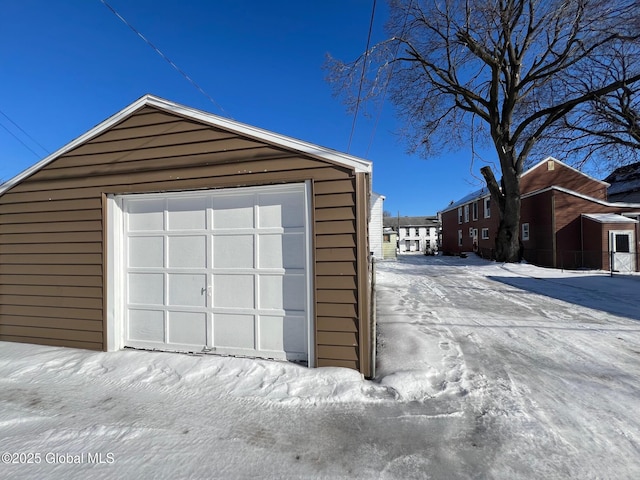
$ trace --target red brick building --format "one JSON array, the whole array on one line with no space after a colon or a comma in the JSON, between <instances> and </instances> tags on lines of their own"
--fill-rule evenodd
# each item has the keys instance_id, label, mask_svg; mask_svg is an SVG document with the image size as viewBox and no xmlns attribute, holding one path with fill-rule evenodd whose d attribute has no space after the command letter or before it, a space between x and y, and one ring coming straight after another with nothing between
<instances>
[{"instance_id":1,"label":"red brick building","mask_svg":"<svg viewBox=\"0 0 640 480\"><path fill-rule=\"evenodd\" d=\"M521 175L521 191L522 197L520 235L524 250L524 258L533 264L561 268L586 268L609 269L613 258L613 269L621 271L638 271L638 253L640 249L640 203L610 203L607 198L607 188L609 184L591 177L549 156ZM474 251L486 258L492 258L499 221L499 213L486 187L451 204L440 212L442 224L442 251L451 254Z\"/></svg>"}]
</instances>

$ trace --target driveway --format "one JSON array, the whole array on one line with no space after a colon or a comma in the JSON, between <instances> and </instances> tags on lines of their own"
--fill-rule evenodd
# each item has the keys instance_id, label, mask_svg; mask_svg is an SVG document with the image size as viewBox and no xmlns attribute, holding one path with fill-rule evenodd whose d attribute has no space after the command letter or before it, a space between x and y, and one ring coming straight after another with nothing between
<instances>
[{"instance_id":1,"label":"driveway","mask_svg":"<svg viewBox=\"0 0 640 480\"><path fill-rule=\"evenodd\" d=\"M639 277L609 277L603 274L562 272L525 265L502 265L471 258L404 256L397 261L379 263L377 299L379 353L377 378L370 382L355 371L341 368L310 369L286 362L215 356L194 356L144 351L101 352L0 342L0 478L40 479L183 478L206 479L526 479L640 479L640 332Z\"/></svg>"},{"instance_id":2,"label":"driveway","mask_svg":"<svg viewBox=\"0 0 640 480\"><path fill-rule=\"evenodd\" d=\"M470 443L482 460L476 472L480 478L640 478L640 276L611 277L600 272L567 272L524 265L503 265L471 258L404 256L396 262L380 262L378 270L378 319L381 338L389 339L410 325L416 338L429 338L443 352L441 388L446 389L448 381L457 381L463 390L461 407L465 417L474 426L458 433L462 452ZM379 376L383 378L396 369L394 345L386 343L381 346ZM448 400L434 395L435 402Z\"/></svg>"}]
</instances>

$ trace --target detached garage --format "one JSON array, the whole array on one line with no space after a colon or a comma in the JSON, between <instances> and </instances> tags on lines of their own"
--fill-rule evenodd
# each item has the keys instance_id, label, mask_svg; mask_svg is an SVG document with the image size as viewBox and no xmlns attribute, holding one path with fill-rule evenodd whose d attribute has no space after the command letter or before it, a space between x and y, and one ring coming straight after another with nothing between
<instances>
[{"instance_id":1,"label":"detached garage","mask_svg":"<svg viewBox=\"0 0 640 480\"><path fill-rule=\"evenodd\" d=\"M125 347L184 352L212 353L297 361L312 366L345 366L370 376L373 372L367 227L369 207L371 162L203 112L147 95L0 187L0 340L114 351Z\"/></svg>"}]
</instances>

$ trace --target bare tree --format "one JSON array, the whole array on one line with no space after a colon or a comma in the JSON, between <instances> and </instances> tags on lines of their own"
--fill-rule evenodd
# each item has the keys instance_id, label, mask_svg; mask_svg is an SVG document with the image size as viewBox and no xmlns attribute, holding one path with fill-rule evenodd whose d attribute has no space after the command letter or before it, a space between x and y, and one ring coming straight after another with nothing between
<instances>
[{"instance_id":1,"label":"bare tree","mask_svg":"<svg viewBox=\"0 0 640 480\"><path fill-rule=\"evenodd\" d=\"M640 79L638 66L621 78L604 75L595 79L587 91L574 83L592 62L600 60L613 45L631 45L638 41L639 33L635 22L640 0L618 0L614 2L602 0L390 0L389 39L376 45L354 62L345 63L331 59L329 63L329 79L352 105L362 100L354 91L364 90L363 98L375 97L388 80L392 98L405 122L412 147L429 155L466 141L487 141L494 146L499 160L502 177L500 185L488 165L480 169L500 213L500 225L496 240L496 258L501 261L517 261L519 257L520 180L524 165L533 149L558 123L577 107L610 94L626 86L634 86ZM361 86L360 72L367 73Z\"/></svg>"},{"instance_id":2,"label":"bare tree","mask_svg":"<svg viewBox=\"0 0 640 480\"><path fill-rule=\"evenodd\" d=\"M629 85L625 84L616 90L598 97L576 108L559 123L549 137L548 142L562 147L562 153L575 159L573 163L578 168L595 159L606 170L640 160L640 89L638 85ZM620 48L612 49L602 62L594 62L583 76L575 80L584 90L593 89L593 78L600 78L604 75L622 80L629 77L629 72L633 72L633 65L640 62L640 51L635 50Z\"/></svg>"}]
</instances>

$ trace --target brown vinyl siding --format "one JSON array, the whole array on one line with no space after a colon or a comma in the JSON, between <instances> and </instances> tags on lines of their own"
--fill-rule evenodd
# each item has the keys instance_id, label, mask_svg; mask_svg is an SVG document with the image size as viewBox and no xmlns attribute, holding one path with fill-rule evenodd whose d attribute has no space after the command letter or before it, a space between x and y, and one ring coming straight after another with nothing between
<instances>
[{"instance_id":1,"label":"brown vinyl siding","mask_svg":"<svg viewBox=\"0 0 640 480\"><path fill-rule=\"evenodd\" d=\"M107 347L104 335L105 261L103 195L205 189L312 181L314 262L316 359L318 366L331 365L362 369L358 351L360 345L358 324L367 312L359 306L358 290L362 284L357 258L364 245L358 239L356 220L356 177L352 169L192 121L147 106L101 134L57 158L0 196L0 339L102 350Z\"/></svg>"}]
</instances>

